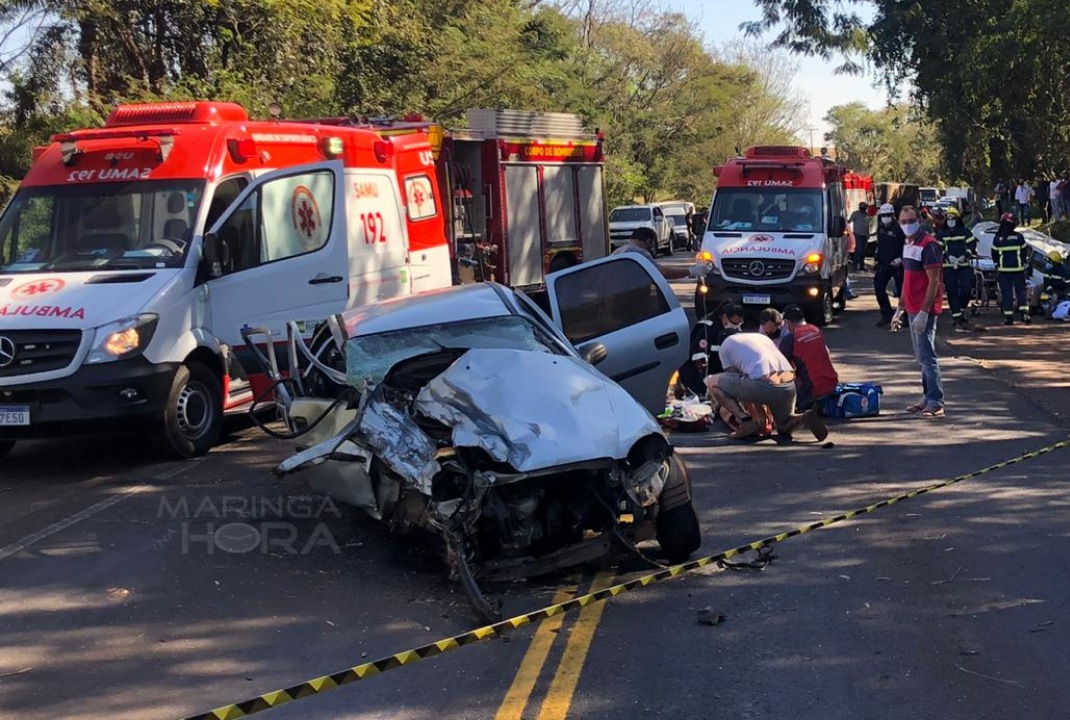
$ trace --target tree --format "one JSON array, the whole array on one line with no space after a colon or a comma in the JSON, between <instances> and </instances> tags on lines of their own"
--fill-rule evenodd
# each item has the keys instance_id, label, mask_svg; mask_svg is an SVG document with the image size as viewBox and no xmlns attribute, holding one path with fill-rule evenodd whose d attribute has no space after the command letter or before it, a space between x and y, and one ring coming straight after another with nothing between
<instances>
[{"instance_id":1,"label":"tree","mask_svg":"<svg viewBox=\"0 0 1070 720\"><path fill-rule=\"evenodd\" d=\"M914 182L925 185L934 184L939 174L940 155L935 140L935 130L931 125L915 115L906 103L874 111L857 102L830 108L824 119L832 129L823 139L835 145L837 161L851 169L891 182Z\"/></svg>"},{"instance_id":2,"label":"tree","mask_svg":"<svg viewBox=\"0 0 1070 720\"><path fill-rule=\"evenodd\" d=\"M868 61L881 73L892 92L906 79L914 87L912 101L933 122L943 151L945 170L950 177L985 185L997 177L1030 176L1070 167L1070 129L1064 121L1070 111L1070 80L1062 70L1070 59L1070 21L1064 3L1053 0L975 0L969 4L952 0L928 0L924 3L889 0L756 0L763 13L762 19L745 27L753 35L776 29L772 44L799 53L845 58L844 70L858 70L860 61ZM872 19L862 20L860 8L872 9Z\"/></svg>"}]
</instances>

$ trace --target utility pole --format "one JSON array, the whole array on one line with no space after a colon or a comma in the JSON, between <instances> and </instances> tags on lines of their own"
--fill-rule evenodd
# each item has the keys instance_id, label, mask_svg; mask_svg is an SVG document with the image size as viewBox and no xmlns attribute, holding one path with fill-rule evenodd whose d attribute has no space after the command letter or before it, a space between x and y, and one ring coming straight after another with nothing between
<instances>
[{"instance_id":1,"label":"utility pole","mask_svg":"<svg viewBox=\"0 0 1070 720\"><path fill-rule=\"evenodd\" d=\"M815 148L814 141L814 133L818 128L808 128L806 129L809 133L810 140L809 149L812 154Z\"/></svg>"}]
</instances>

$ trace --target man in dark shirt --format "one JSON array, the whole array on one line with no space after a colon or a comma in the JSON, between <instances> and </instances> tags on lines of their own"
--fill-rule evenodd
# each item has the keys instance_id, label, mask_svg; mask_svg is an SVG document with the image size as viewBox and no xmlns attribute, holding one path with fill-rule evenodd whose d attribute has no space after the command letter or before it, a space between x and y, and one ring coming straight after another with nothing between
<instances>
[{"instance_id":1,"label":"man in dark shirt","mask_svg":"<svg viewBox=\"0 0 1070 720\"><path fill-rule=\"evenodd\" d=\"M888 297L887 286L894 278L897 296L902 294L903 270L902 258L905 241L905 237L896 219L895 208L887 203L880 207L878 214L876 260L874 275L874 290L881 314L881 320L877 323L877 327L887 327L891 322L894 312Z\"/></svg>"}]
</instances>

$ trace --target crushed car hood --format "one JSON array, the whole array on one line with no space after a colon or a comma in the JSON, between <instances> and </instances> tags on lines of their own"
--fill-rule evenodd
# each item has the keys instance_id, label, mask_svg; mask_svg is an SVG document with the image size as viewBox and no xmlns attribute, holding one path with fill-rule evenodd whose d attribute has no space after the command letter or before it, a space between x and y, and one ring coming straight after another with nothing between
<instances>
[{"instance_id":1,"label":"crushed car hood","mask_svg":"<svg viewBox=\"0 0 1070 720\"><path fill-rule=\"evenodd\" d=\"M415 400L415 411L451 427L454 446L483 448L494 460L507 463L520 472L532 472L556 466L602 458L623 459L640 438L661 432L656 420L623 389L578 358L539 352L510 349L472 349L425 386Z\"/></svg>"}]
</instances>

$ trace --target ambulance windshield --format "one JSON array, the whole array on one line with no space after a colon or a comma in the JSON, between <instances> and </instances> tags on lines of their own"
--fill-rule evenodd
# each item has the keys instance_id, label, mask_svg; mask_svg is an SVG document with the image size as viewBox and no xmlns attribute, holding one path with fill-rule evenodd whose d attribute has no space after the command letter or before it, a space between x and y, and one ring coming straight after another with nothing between
<instances>
[{"instance_id":1,"label":"ambulance windshield","mask_svg":"<svg viewBox=\"0 0 1070 720\"><path fill-rule=\"evenodd\" d=\"M17 192L0 218L0 270L7 272L50 272L143 269L181 267L185 261L204 188L203 181L183 180L22 188Z\"/></svg>"},{"instance_id":2,"label":"ambulance windshield","mask_svg":"<svg viewBox=\"0 0 1070 720\"><path fill-rule=\"evenodd\" d=\"M812 233L823 231L823 216L822 191L814 188L719 188L715 194L708 227L709 231L746 231Z\"/></svg>"}]
</instances>

